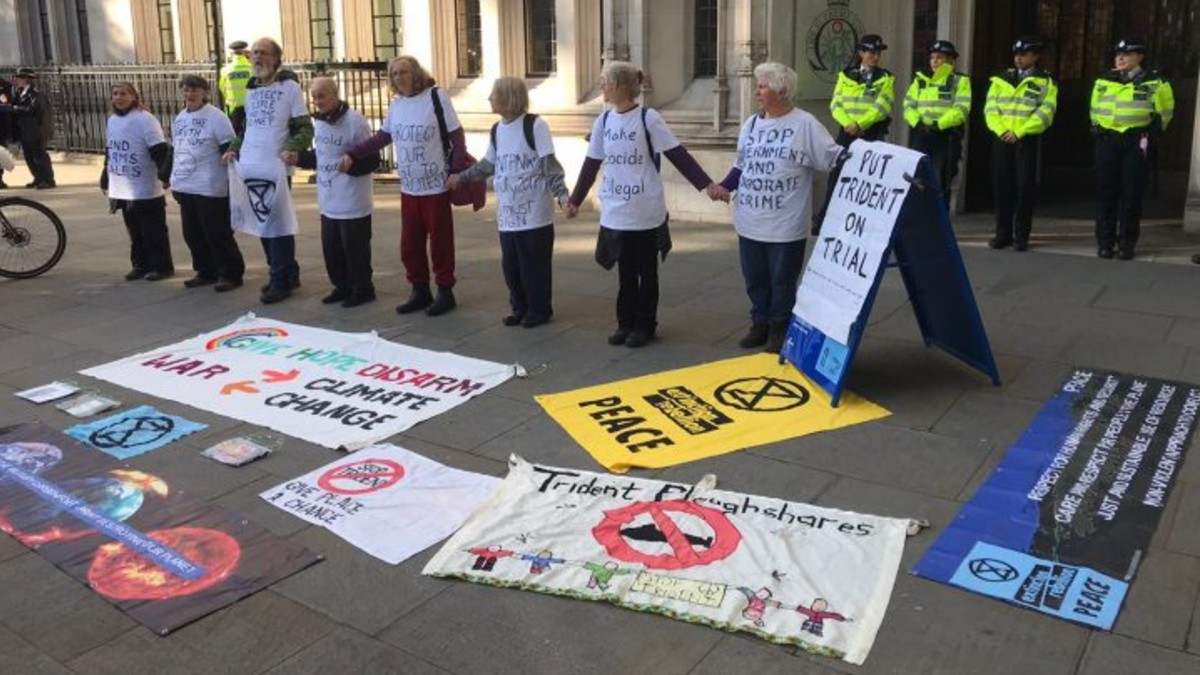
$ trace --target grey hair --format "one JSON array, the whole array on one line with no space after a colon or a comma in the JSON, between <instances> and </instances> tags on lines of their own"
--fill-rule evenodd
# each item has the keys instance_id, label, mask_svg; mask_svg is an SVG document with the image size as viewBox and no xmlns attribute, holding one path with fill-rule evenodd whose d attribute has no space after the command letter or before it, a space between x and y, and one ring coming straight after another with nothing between
<instances>
[{"instance_id":1,"label":"grey hair","mask_svg":"<svg viewBox=\"0 0 1200 675\"><path fill-rule=\"evenodd\" d=\"M340 88L336 79L330 76L319 76L312 79L309 88L310 91L317 89L319 87L327 87L331 90L335 97L340 95Z\"/></svg>"},{"instance_id":2,"label":"grey hair","mask_svg":"<svg viewBox=\"0 0 1200 675\"><path fill-rule=\"evenodd\" d=\"M754 74L756 80L761 80L765 82L770 90L779 94L785 99L790 101L795 97L798 87L798 77L796 71L786 65L776 62L764 62L755 67Z\"/></svg>"},{"instance_id":3,"label":"grey hair","mask_svg":"<svg viewBox=\"0 0 1200 675\"><path fill-rule=\"evenodd\" d=\"M493 87L493 96L501 115L507 117L516 117L528 113L529 103L528 87L523 79L514 77L502 77L495 80Z\"/></svg>"},{"instance_id":4,"label":"grey hair","mask_svg":"<svg viewBox=\"0 0 1200 675\"><path fill-rule=\"evenodd\" d=\"M611 82L631 99L635 100L640 96L644 77L642 71L636 66L631 63L622 61L609 61L602 70L602 79Z\"/></svg>"}]
</instances>

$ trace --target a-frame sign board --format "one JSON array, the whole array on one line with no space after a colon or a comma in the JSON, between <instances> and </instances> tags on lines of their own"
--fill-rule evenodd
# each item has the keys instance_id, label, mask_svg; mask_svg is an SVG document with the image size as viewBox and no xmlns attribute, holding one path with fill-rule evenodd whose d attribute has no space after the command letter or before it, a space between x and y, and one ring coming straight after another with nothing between
<instances>
[{"instance_id":1,"label":"a-frame sign board","mask_svg":"<svg viewBox=\"0 0 1200 675\"><path fill-rule=\"evenodd\" d=\"M926 346L939 347L1000 384L999 375L930 160L917 152L886 143L855 141L845 164L800 284L788 336L779 358L788 360L831 394L833 406L837 406L851 365L860 343L886 267L899 268Z\"/></svg>"}]
</instances>

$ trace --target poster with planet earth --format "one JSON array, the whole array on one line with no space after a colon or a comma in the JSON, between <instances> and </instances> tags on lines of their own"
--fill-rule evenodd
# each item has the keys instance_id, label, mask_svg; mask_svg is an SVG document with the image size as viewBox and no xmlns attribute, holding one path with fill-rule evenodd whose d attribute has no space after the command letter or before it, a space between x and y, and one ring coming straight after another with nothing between
<instances>
[{"instance_id":1,"label":"poster with planet earth","mask_svg":"<svg viewBox=\"0 0 1200 675\"><path fill-rule=\"evenodd\" d=\"M43 425L22 425L0 430L0 528L161 636L264 588L319 561L318 556L225 509L173 490L170 478L141 471L117 461Z\"/></svg>"}]
</instances>

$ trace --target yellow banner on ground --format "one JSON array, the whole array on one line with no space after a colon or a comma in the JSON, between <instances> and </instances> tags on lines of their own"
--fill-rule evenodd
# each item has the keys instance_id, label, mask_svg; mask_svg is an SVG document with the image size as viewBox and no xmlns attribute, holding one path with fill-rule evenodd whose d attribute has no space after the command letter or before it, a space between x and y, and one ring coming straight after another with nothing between
<instances>
[{"instance_id":1,"label":"yellow banner on ground","mask_svg":"<svg viewBox=\"0 0 1200 675\"><path fill-rule=\"evenodd\" d=\"M774 355L758 354L624 380L567 392L535 397L542 407L606 469L622 474L632 468L661 468L781 440L865 422L889 415L889 411L850 393L844 393L837 408L831 407L831 396L788 363L780 364Z\"/></svg>"}]
</instances>

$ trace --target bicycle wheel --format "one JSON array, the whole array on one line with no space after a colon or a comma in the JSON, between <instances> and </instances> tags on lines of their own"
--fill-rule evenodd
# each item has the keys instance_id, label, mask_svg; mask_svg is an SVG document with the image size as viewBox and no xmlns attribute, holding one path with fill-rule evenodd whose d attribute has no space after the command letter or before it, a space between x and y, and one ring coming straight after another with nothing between
<instances>
[{"instance_id":1,"label":"bicycle wheel","mask_svg":"<svg viewBox=\"0 0 1200 675\"><path fill-rule=\"evenodd\" d=\"M50 209L41 203L21 197L0 199L0 276L11 278L33 278L51 269L62 258L66 245L66 231L59 217Z\"/></svg>"}]
</instances>

